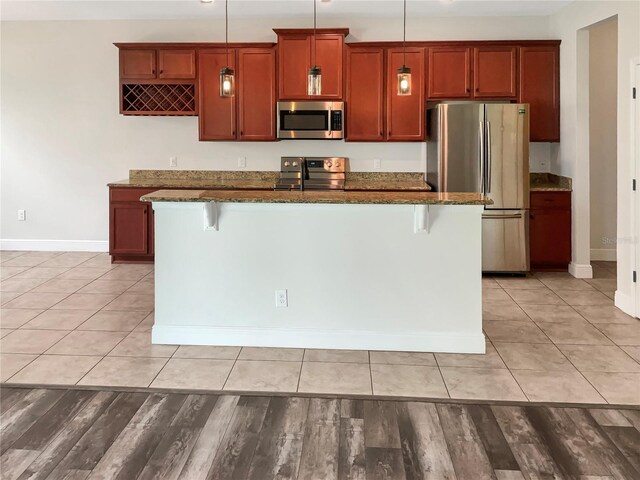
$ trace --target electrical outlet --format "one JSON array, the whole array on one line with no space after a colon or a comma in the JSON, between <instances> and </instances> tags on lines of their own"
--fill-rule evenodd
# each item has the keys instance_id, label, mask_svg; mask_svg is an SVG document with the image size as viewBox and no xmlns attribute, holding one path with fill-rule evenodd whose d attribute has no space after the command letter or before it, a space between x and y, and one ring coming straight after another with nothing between
<instances>
[{"instance_id":1,"label":"electrical outlet","mask_svg":"<svg viewBox=\"0 0 640 480\"><path fill-rule=\"evenodd\" d=\"M288 299L287 290L285 289L283 290L276 290L275 294L276 296L276 307L288 307Z\"/></svg>"},{"instance_id":2,"label":"electrical outlet","mask_svg":"<svg viewBox=\"0 0 640 480\"><path fill-rule=\"evenodd\" d=\"M246 157L238 157L237 160L237 164L238 168L246 168Z\"/></svg>"},{"instance_id":3,"label":"electrical outlet","mask_svg":"<svg viewBox=\"0 0 640 480\"><path fill-rule=\"evenodd\" d=\"M18 211L18 221L26 221L26 210L21 209L19 210Z\"/></svg>"},{"instance_id":4,"label":"electrical outlet","mask_svg":"<svg viewBox=\"0 0 640 480\"><path fill-rule=\"evenodd\" d=\"M172 167L177 167L178 165L178 161L177 157L173 156L174 157L170 157L169 162L169 166Z\"/></svg>"},{"instance_id":5,"label":"electrical outlet","mask_svg":"<svg viewBox=\"0 0 640 480\"><path fill-rule=\"evenodd\" d=\"M379 159L374 159L373 162L373 169L381 169L381 160Z\"/></svg>"}]
</instances>

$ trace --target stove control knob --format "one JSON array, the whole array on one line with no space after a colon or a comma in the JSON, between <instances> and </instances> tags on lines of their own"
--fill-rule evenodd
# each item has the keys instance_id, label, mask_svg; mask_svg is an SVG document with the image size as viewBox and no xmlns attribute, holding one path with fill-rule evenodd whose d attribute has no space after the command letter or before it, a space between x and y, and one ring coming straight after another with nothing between
<instances>
[{"instance_id":1,"label":"stove control knob","mask_svg":"<svg viewBox=\"0 0 640 480\"><path fill-rule=\"evenodd\" d=\"M297 167L298 165L299 164L295 161L293 161L292 164L293 167Z\"/></svg>"},{"instance_id":2,"label":"stove control knob","mask_svg":"<svg viewBox=\"0 0 640 480\"><path fill-rule=\"evenodd\" d=\"M336 162L335 164L335 168L336 166L337 168L341 166L340 162Z\"/></svg>"},{"instance_id":3,"label":"stove control knob","mask_svg":"<svg viewBox=\"0 0 640 480\"><path fill-rule=\"evenodd\" d=\"M332 167L332 163L329 161L327 161L326 164L327 167L330 168Z\"/></svg>"},{"instance_id":4,"label":"stove control knob","mask_svg":"<svg viewBox=\"0 0 640 480\"><path fill-rule=\"evenodd\" d=\"M290 162L289 161L285 161L284 164L285 167L289 167L290 166Z\"/></svg>"}]
</instances>

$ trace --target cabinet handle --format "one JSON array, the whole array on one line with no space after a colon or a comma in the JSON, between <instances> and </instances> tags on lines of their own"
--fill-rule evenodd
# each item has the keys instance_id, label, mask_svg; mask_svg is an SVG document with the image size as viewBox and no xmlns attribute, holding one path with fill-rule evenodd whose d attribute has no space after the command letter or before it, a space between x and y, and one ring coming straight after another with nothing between
<instances>
[{"instance_id":1,"label":"cabinet handle","mask_svg":"<svg viewBox=\"0 0 640 480\"><path fill-rule=\"evenodd\" d=\"M152 74L155 74L156 73L155 69L152 69Z\"/></svg>"},{"instance_id":2,"label":"cabinet handle","mask_svg":"<svg viewBox=\"0 0 640 480\"><path fill-rule=\"evenodd\" d=\"M243 136L243 131L240 131L240 136Z\"/></svg>"},{"instance_id":3,"label":"cabinet handle","mask_svg":"<svg viewBox=\"0 0 640 480\"><path fill-rule=\"evenodd\" d=\"M383 137L384 134L383 131L380 131L380 137Z\"/></svg>"},{"instance_id":4,"label":"cabinet handle","mask_svg":"<svg viewBox=\"0 0 640 480\"><path fill-rule=\"evenodd\" d=\"M163 72L163 70L160 70L159 73L162 74Z\"/></svg>"},{"instance_id":5,"label":"cabinet handle","mask_svg":"<svg viewBox=\"0 0 640 480\"><path fill-rule=\"evenodd\" d=\"M469 93L470 93L470 88L466 88L466 92Z\"/></svg>"}]
</instances>

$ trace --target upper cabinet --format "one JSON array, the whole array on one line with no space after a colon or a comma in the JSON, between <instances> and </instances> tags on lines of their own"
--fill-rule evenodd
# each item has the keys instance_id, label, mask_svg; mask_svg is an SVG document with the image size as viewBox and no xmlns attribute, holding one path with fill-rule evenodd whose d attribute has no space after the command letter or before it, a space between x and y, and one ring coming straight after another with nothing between
<instances>
[{"instance_id":1,"label":"upper cabinet","mask_svg":"<svg viewBox=\"0 0 640 480\"><path fill-rule=\"evenodd\" d=\"M447 46L443 47L431 47L429 50L429 64L428 99L467 99L472 97L471 86L471 62L472 48L461 46Z\"/></svg>"},{"instance_id":2,"label":"upper cabinet","mask_svg":"<svg viewBox=\"0 0 640 480\"><path fill-rule=\"evenodd\" d=\"M194 49L154 49L147 48L143 49L120 49L120 78L125 79L196 79L196 54Z\"/></svg>"},{"instance_id":3,"label":"upper cabinet","mask_svg":"<svg viewBox=\"0 0 640 480\"><path fill-rule=\"evenodd\" d=\"M119 53L120 55L120 77L124 79L156 79L156 49L130 49L125 50L121 49Z\"/></svg>"},{"instance_id":4,"label":"upper cabinet","mask_svg":"<svg viewBox=\"0 0 640 480\"><path fill-rule=\"evenodd\" d=\"M499 99L504 98L515 99L517 95L517 54L518 48L514 46L481 45L476 47L456 46L430 47L429 52L429 70L428 99L458 99L487 98Z\"/></svg>"},{"instance_id":5,"label":"upper cabinet","mask_svg":"<svg viewBox=\"0 0 640 480\"><path fill-rule=\"evenodd\" d=\"M559 45L524 46L520 48L520 77L518 102L530 104L530 141L556 142L560 140L559 117L560 113L559 70Z\"/></svg>"},{"instance_id":6,"label":"upper cabinet","mask_svg":"<svg viewBox=\"0 0 640 480\"><path fill-rule=\"evenodd\" d=\"M276 105L275 52L273 47L249 48L229 48L228 65L236 71L235 86L235 95L231 97L220 97L220 69L227 66L227 56L225 48L201 49L198 57L199 101L199 126L200 140L275 140L276 134Z\"/></svg>"},{"instance_id":7,"label":"upper cabinet","mask_svg":"<svg viewBox=\"0 0 640 480\"><path fill-rule=\"evenodd\" d=\"M474 48L473 54L474 62L474 76L474 96L477 98L515 98L517 94L517 54L518 48L511 46L480 46Z\"/></svg>"},{"instance_id":8,"label":"upper cabinet","mask_svg":"<svg viewBox=\"0 0 640 480\"><path fill-rule=\"evenodd\" d=\"M387 140L398 141L424 141L426 133L425 128L425 85L424 81L425 75L425 48L406 48L406 54L402 48L387 49ZM397 95L397 71L404 64L411 69L411 95Z\"/></svg>"},{"instance_id":9,"label":"upper cabinet","mask_svg":"<svg viewBox=\"0 0 640 480\"><path fill-rule=\"evenodd\" d=\"M158 78L165 79L196 79L196 54L194 49L163 49L158 51Z\"/></svg>"},{"instance_id":10,"label":"upper cabinet","mask_svg":"<svg viewBox=\"0 0 640 480\"><path fill-rule=\"evenodd\" d=\"M347 47L346 101L347 105L346 122L346 141L383 141L385 137L385 97L384 93L386 76L385 71L385 49L377 47Z\"/></svg>"},{"instance_id":11,"label":"upper cabinet","mask_svg":"<svg viewBox=\"0 0 640 480\"><path fill-rule=\"evenodd\" d=\"M305 29L274 29L278 36L278 100L301 100L318 99L339 100L343 99L343 74L344 38L348 33L348 29L317 29L314 40L313 30ZM307 85L308 71L315 59L315 64L321 68L322 76L322 95L310 97L307 93Z\"/></svg>"},{"instance_id":12,"label":"upper cabinet","mask_svg":"<svg viewBox=\"0 0 640 480\"><path fill-rule=\"evenodd\" d=\"M408 47L404 53L402 48L384 48L372 46L347 47L346 105L346 141L425 141L425 48ZM399 96L397 92L397 70L405 63L411 70L411 95Z\"/></svg>"}]
</instances>

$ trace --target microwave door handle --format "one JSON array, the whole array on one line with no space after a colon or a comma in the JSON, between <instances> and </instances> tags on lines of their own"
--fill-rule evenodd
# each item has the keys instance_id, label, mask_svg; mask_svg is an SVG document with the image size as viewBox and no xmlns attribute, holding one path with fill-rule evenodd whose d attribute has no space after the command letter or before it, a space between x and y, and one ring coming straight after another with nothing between
<instances>
[{"instance_id":1,"label":"microwave door handle","mask_svg":"<svg viewBox=\"0 0 640 480\"><path fill-rule=\"evenodd\" d=\"M328 107L328 133L331 134L332 132L332 108L330 107Z\"/></svg>"}]
</instances>

